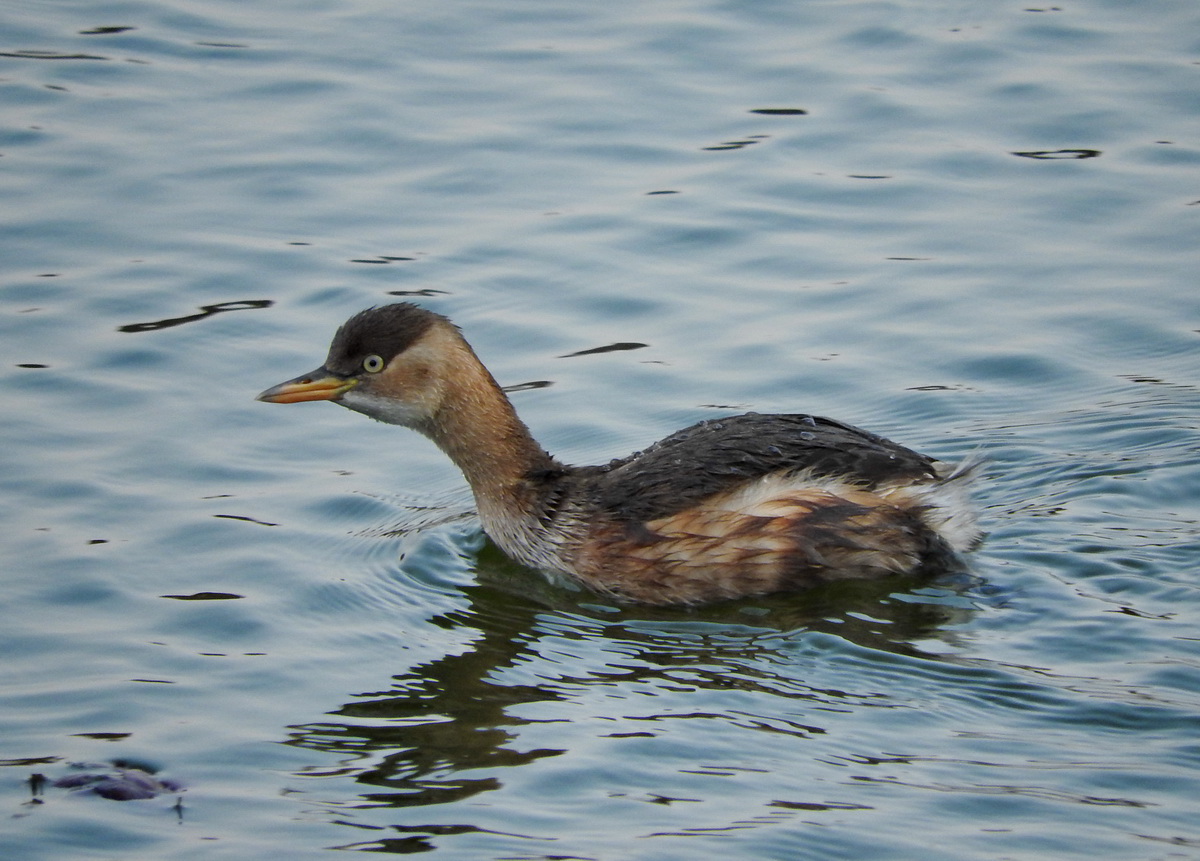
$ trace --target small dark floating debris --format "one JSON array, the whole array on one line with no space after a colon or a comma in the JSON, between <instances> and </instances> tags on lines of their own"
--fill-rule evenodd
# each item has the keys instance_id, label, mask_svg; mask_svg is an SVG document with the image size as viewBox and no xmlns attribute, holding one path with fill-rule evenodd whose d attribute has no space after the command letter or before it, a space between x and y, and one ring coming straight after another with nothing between
<instances>
[{"instance_id":1,"label":"small dark floating debris","mask_svg":"<svg viewBox=\"0 0 1200 861\"><path fill-rule=\"evenodd\" d=\"M254 518L246 516L226 514L215 514L214 518L227 519L248 522L263 526L274 527L280 524L258 520Z\"/></svg>"},{"instance_id":2,"label":"small dark floating debris","mask_svg":"<svg viewBox=\"0 0 1200 861\"><path fill-rule=\"evenodd\" d=\"M666 195L679 194L680 192L676 190L656 190L645 193L649 196L658 195Z\"/></svg>"},{"instance_id":3,"label":"small dark floating debris","mask_svg":"<svg viewBox=\"0 0 1200 861\"><path fill-rule=\"evenodd\" d=\"M1020 157L1042 160L1085 159L1101 156L1101 151L1092 149L1061 149L1049 151L1014 151L1010 154Z\"/></svg>"},{"instance_id":4,"label":"small dark floating debris","mask_svg":"<svg viewBox=\"0 0 1200 861\"><path fill-rule=\"evenodd\" d=\"M45 369L51 367L47 364L37 363L18 363L15 367L30 369Z\"/></svg>"},{"instance_id":5,"label":"small dark floating debris","mask_svg":"<svg viewBox=\"0 0 1200 861\"><path fill-rule=\"evenodd\" d=\"M436 835L483 834L504 834L504 832L497 832L471 825L447 824L428 824L411 826L401 825L391 825L392 830L404 833L414 833Z\"/></svg>"},{"instance_id":6,"label":"small dark floating debris","mask_svg":"<svg viewBox=\"0 0 1200 861\"><path fill-rule=\"evenodd\" d=\"M245 596L233 593L218 592L210 591L204 591L191 594L172 594L160 595L161 598L185 601L206 601L243 599Z\"/></svg>"},{"instance_id":7,"label":"small dark floating debris","mask_svg":"<svg viewBox=\"0 0 1200 861\"><path fill-rule=\"evenodd\" d=\"M773 116L789 116L808 115L807 109L791 108L760 108L758 109L750 109L750 113Z\"/></svg>"},{"instance_id":8,"label":"small dark floating debris","mask_svg":"<svg viewBox=\"0 0 1200 861\"><path fill-rule=\"evenodd\" d=\"M706 151L723 151L740 149L757 143L767 136L755 136L754 139L747 139L735 141L729 141L716 145L701 148Z\"/></svg>"},{"instance_id":9,"label":"small dark floating debris","mask_svg":"<svg viewBox=\"0 0 1200 861\"><path fill-rule=\"evenodd\" d=\"M388 291L387 295L400 296L432 297L438 295L448 295L448 291L441 290L430 288L423 288L414 290L404 290Z\"/></svg>"},{"instance_id":10,"label":"small dark floating debris","mask_svg":"<svg viewBox=\"0 0 1200 861\"><path fill-rule=\"evenodd\" d=\"M96 545L109 543L109 539L92 539L87 542L88 545Z\"/></svg>"},{"instance_id":11,"label":"small dark floating debris","mask_svg":"<svg viewBox=\"0 0 1200 861\"><path fill-rule=\"evenodd\" d=\"M352 259L348 262L356 263L373 264L386 264L394 262L403 262L416 260L418 258L406 256L394 256L382 255L375 258L366 258Z\"/></svg>"},{"instance_id":12,"label":"small dark floating debris","mask_svg":"<svg viewBox=\"0 0 1200 861\"><path fill-rule=\"evenodd\" d=\"M1102 612L1117 613L1133 616L1139 618L1167 621L1175 617L1175 613L1156 614L1140 611L1128 606L1123 606L1119 609L1115 610L1106 610Z\"/></svg>"},{"instance_id":13,"label":"small dark floating debris","mask_svg":"<svg viewBox=\"0 0 1200 861\"><path fill-rule=\"evenodd\" d=\"M54 764L62 760L57 756L39 756L37 757L25 757L13 759L0 759L0 767L24 767Z\"/></svg>"},{"instance_id":14,"label":"small dark floating debris","mask_svg":"<svg viewBox=\"0 0 1200 861\"><path fill-rule=\"evenodd\" d=\"M158 330L200 320L218 313L240 310L260 309L270 307L275 303L271 300L238 300L200 306L200 313L180 317L148 322L129 324L118 327L117 331L128 333L134 333Z\"/></svg>"},{"instance_id":15,"label":"small dark floating debris","mask_svg":"<svg viewBox=\"0 0 1200 861\"><path fill-rule=\"evenodd\" d=\"M135 30L135 26L101 26L90 29L78 31L80 35L110 35Z\"/></svg>"},{"instance_id":16,"label":"small dark floating debris","mask_svg":"<svg viewBox=\"0 0 1200 861\"><path fill-rule=\"evenodd\" d=\"M666 796L652 793L648 800L651 803L666 806L679 802L685 802L696 803L701 801L701 799L691 798L681 798Z\"/></svg>"},{"instance_id":17,"label":"small dark floating debris","mask_svg":"<svg viewBox=\"0 0 1200 861\"><path fill-rule=\"evenodd\" d=\"M56 60L83 60L108 61L108 57L78 53L79 54L68 54L49 51L33 50L24 50L9 52L0 52L0 57L5 57L27 59Z\"/></svg>"},{"instance_id":18,"label":"small dark floating debris","mask_svg":"<svg viewBox=\"0 0 1200 861\"><path fill-rule=\"evenodd\" d=\"M626 351L644 348L649 345L637 342L618 342L605 346L587 349L558 356L562 358L575 357L603 353L621 351Z\"/></svg>"},{"instance_id":19,"label":"small dark floating debris","mask_svg":"<svg viewBox=\"0 0 1200 861\"><path fill-rule=\"evenodd\" d=\"M553 385L553 381L545 380L536 380L502 387L506 393L510 393L550 387Z\"/></svg>"},{"instance_id":20,"label":"small dark floating debris","mask_svg":"<svg viewBox=\"0 0 1200 861\"><path fill-rule=\"evenodd\" d=\"M99 740L114 741L123 740L128 738L133 734L130 732L84 732L72 734L76 737L86 738Z\"/></svg>"},{"instance_id":21,"label":"small dark floating debris","mask_svg":"<svg viewBox=\"0 0 1200 861\"><path fill-rule=\"evenodd\" d=\"M792 810L808 810L812 811L835 810L868 810L873 808L869 806L851 803L826 802L795 802L778 800L770 802L767 806Z\"/></svg>"}]
</instances>

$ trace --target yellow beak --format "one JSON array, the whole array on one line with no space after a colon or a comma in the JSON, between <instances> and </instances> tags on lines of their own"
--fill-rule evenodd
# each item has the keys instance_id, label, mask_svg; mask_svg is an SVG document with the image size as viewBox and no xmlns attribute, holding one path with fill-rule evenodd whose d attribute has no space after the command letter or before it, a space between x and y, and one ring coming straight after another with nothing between
<instances>
[{"instance_id":1,"label":"yellow beak","mask_svg":"<svg viewBox=\"0 0 1200 861\"><path fill-rule=\"evenodd\" d=\"M314 372L297 377L268 389L257 395L257 400L274 403L293 403L322 400L337 400L344 393L358 384L358 378L344 378L336 376L322 368Z\"/></svg>"}]
</instances>

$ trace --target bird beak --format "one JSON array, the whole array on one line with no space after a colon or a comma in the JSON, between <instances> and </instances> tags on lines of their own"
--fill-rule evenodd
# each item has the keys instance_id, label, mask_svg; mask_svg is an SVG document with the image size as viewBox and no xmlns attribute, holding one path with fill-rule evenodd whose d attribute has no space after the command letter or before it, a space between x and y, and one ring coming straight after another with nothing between
<instances>
[{"instance_id":1,"label":"bird beak","mask_svg":"<svg viewBox=\"0 0 1200 861\"><path fill-rule=\"evenodd\" d=\"M257 400L274 403L295 403L307 401L327 400L336 401L346 392L358 384L358 379L338 377L323 368L282 383L264 391L257 396Z\"/></svg>"}]
</instances>

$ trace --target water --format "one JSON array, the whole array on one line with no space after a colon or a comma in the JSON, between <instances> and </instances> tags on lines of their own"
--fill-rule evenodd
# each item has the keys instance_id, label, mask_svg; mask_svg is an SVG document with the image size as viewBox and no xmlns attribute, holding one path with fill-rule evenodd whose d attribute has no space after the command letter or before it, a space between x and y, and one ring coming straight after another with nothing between
<instances>
[{"instance_id":1,"label":"water","mask_svg":"<svg viewBox=\"0 0 1200 861\"><path fill-rule=\"evenodd\" d=\"M1200 16L1191 2L1001 5L985 2L475 3L160 1L0 3L0 192L5 200L0 282L4 595L0 790L5 858L326 858L331 851L432 852L448 858L761 859L1200 858L1200 710L1196 221L1200 216ZM461 478L427 441L324 404L275 408L251 400L260 389L318 365L334 327L354 310L409 295L459 322L546 446L569 461L595 462L636 449L691 421L748 409L822 412L947 459L981 451L991 463L979 496L989 537L966 579L892 582L687 611L622 609L544 583L482 543ZM46 786L33 804L28 778L107 770L132 761L188 787L150 800L117 802Z\"/></svg>"}]
</instances>

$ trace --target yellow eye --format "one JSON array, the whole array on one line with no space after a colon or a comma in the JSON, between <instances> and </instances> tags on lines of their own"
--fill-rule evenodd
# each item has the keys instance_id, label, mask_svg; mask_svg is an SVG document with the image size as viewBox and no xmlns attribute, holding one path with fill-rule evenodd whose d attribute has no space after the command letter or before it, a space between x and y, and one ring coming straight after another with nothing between
<instances>
[{"instance_id":1,"label":"yellow eye","mask_svg":"<svg viewBox=\"0 0 1200 861\"><path fill-rule=\"evenodd\" d=\"M363 369L369 373L378 373L383 370L385 363L381 357L377 355L371 355L364 358L362 365Z\"/></svg>"}]
</instances>

